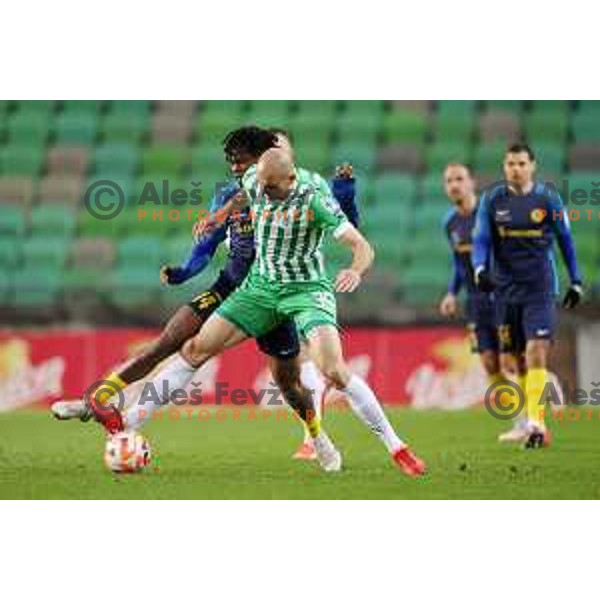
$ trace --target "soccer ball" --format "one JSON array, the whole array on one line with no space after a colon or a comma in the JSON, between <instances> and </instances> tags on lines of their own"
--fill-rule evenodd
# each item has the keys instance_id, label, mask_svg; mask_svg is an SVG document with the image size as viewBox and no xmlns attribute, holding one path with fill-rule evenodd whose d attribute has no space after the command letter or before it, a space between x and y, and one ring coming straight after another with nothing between
<instances>
[{"instance_id":1,"label":"soccer ball","mask_svg":"<svg viewBox=\"0 0 600 600\"><path fill-rule=\"evenodd\" d=\"M120 432L108 437L105 449L104 458L106 466L112 471L116 473L135 473L140 471L149 465L151 460L151 451L149 442L140 434L136 432Z\"/></svg>"}]
</instances>

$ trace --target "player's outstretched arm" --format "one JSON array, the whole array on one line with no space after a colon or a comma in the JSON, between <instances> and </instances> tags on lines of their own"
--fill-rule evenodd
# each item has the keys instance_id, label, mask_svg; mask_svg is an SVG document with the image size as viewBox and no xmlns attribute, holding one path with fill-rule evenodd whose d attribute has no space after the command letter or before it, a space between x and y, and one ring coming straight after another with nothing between
<instances>
[{"instance_id":1,"label":"player's outstretched arm","mask_svg":"<svg viewBox=\"0 0 600 600\"><path fill-rule=\"evenodd\" d=\"M212 259L219 245L226 237L226 232L224 227L215 230L205 235L195 244L186 260L180 266L165 266L161 267L160 276L162 283L168 285L178 285L197 275L205 269Z\"/></svg>"},{"instance_id":2,"label":"player's outstretched arm","mask_svg":"<svg viewBox=\"0 0 600 600\"><path fill-rule=\"evenodd\" d=\"M336 291L341 293L348 292L353 292L360 284L364 275L373 263L375 253L371 245L355 227L348 223L341 234L336 238L338 242L350 248L352 252L353 258L351 266L346 269L342 269L338 274L335 285Z\"/></svg>"}]
</instances>

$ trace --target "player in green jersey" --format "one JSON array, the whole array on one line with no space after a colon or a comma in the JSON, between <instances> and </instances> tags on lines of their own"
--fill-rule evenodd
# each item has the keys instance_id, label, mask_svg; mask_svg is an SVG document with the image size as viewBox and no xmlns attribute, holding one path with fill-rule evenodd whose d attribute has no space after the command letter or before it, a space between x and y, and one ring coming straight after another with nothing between
<instances>
[{"instance_id":1,"label":"player in green jersey","mask_svg":"<svg viewBox=\"0 0 600 600\"><path fill-rule=\"evenodd\" d=\"M256 167L244 176L243 185L255 219L256 259L246 280L212 315L198 334L184 345L178 357L157 375L156 387L162 386L165 379L172 385L183 387L188 384L198 368L212 357L250 337L260 335L286 319L294 318L299 331L306 338L309 352L320 371L331 384L346 394L355 413L383 442L398 467L409 476L424 475L425 465L397 435L368 384L350 371L344 360L337 324L335 291L341 293L355 291L373 260L374 253L369 243L351 224L327 190L315 185L311 172L295 168L290 155L279 149L271 149L263 154ZM352 264L338 273L334 284L326 274L320 247L326 233L332 233L337 241L348 246L353 254ZM342 464L339 454L317 422L311 424L315 448L321 465L327 470L339 470ZM236 205L227 210L235 211Z\"/></svg>"}]
</instances>

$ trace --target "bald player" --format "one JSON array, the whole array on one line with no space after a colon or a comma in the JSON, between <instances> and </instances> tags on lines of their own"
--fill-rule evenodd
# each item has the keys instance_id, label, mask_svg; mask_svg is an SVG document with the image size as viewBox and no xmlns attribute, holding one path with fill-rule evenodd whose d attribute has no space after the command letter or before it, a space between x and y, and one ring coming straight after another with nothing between
<instances>
[{"instance_id":1,"label":"bald player","mask_svg":"<svg viewBox=\"0 0 600 600\"><path fill-rule=\"evenodd\" d=\"M255 220L256 258L244 283L220 305L197 335L186 343L177 357L157 375L154 381L157 390L161 390L166 379L172 387L182 388L189 384L196 370L212 357L250 337L257 337L287 319L293 318L300 333L306 340L309 354L327 381L346 394L355 413L382 441L396 465L407 475L414 477L425 474L425 465L397 435L368 384L350 371L343 357L337 322L335 291L339 293L354 292L375 257L371 246L349 221L327 189L315 187L311 173L295 168L290 155L280 149L270 149L262 155L257 166L246 171L242 183ZM320 248L326 233L331 233L337 241L349 247L353 256L352 264L338 273L334 284L326 275ZM341 469L341 456L320 426L318 418L307 422L320 465L328 472ZM112 433L125 427L138 428L143 421L135 407L122 418L115 408L112 418L102 418L105 428ZM241 204L229 204L229 210L235 211Z\"/></svg>"}]
</instances>

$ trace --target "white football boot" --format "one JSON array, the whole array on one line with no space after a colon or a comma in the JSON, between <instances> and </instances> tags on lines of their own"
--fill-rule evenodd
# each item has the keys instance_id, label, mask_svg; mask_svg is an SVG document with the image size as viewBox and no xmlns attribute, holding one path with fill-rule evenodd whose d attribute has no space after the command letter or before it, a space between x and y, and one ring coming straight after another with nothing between
<instances>
[{"instance_id":1,"label":"white football boot","mask_svg":"<svg viewBox=\"0 0 600 600\"><path fill-rule=\"evenodd\" d=\"M59 401L52 404L51 411L54 417L60 420L65 420L78 419L84 422L88 421L92 418L93 414L87 402L82 399Z\"/></svg>"},{"instance_id":2,"label":"white football boot","mask_svg":"<svg viewBox=\"0 0 600 600\"><path fill-rule=\"evenodd\" d=\"M340 452L335 447L330 439L324 431L321 431L317 437L313 439L313 446L316 453L316 457L322 469L327 472L337 472L341 470L342 464L342 458Z\"/></svg>"},{"instance_id":3,"label":"white football boot","mask_svg":"<svg viewBox=\"0 0 600 600\"><path fill-rule=\"evenodd\" d=\"M511 429L498 435L498 441L502 443L524 443L528 438L530 433L526 419L520 419L516 421Z\"/></svg>"}]
</instances>

